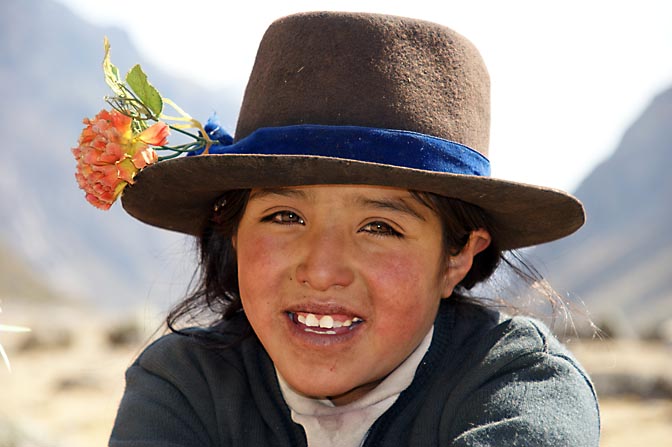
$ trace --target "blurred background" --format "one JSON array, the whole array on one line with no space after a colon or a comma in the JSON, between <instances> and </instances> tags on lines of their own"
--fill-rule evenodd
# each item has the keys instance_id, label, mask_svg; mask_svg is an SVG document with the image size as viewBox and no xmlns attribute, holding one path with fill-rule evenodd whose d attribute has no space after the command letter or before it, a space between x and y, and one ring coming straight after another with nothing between
<instances>
[{"instance_id":1,"label":"blurred background","mask_svg":"<svg viewBox=\"0 0 672 447\"><path fill-rule=\"evenodd\" d=\"M75 162L70 153L82 129L81 119L97 114L108 91L102 76L103 36L110 37L113 61L123 73L139 62L159 91L203 122L215 111L231 134L261 34L274 19L298 11L327 9L369 11L417 17L448 25L471 39L482 52L492 78L491 160L495 177L560 188L575 193L586 205L589 222L574 236L530 250L526 254L576 310L575 329L560 334L592 374L603 408L603 446L667 445L672 437L672 178L667 171L672 164L672 30L669 26L670 7L662 1L601 1L585 2L485 1L405 2L347 1L223 2L196 0L178 6L166 1L2 0L0 7L0 127L4 155L0 168L0 324L31 327L31 333L0 332L0 341L12 363L11 373L0 363L0 447L105 445L123 389L123 372L160 326L167 309L184 295L194 268L194 243L186 237L147 227L127 217L119 205L104 213L87 204L74 179ZM588 324L591 318L603 331L598 338Z\"/></svg>"}]
</instances>

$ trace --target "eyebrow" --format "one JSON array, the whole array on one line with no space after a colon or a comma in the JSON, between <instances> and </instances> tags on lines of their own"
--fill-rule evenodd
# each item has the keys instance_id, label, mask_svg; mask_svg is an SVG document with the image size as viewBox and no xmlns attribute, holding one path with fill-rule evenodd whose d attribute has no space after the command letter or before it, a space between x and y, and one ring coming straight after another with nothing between
<instances>
[{"instance_id":1,"label":"eyebrow","mask_svg":"<svg viewBox=\"0 0 672 447\"><path fill-rule=\"evenodd\" d=\"M360 197L357 198L356 202L364 206L368 206L376 208L397 211L410 215L420 220L425 221L425 217L423 216L406 202L403 198L377 199L373 199L366 197Z\"/></svg>"},{"instance_id":2,"label":"eyebrow","mask_svg":"<svg viewBox=\"0 0 672 447\"><path fill-rule=\"evenodd\" d=\"M250 195L248 200L255 199L260 199L272 195L277 195L286 197L299 198L303 199L307 198L308 194L304 191L295 189L279 188L260 188L252 191Z\"/></svg>"},{"instance_id":3,"label":"eyebrow","mask_svg":"<svg viewBox=\"0 0 672 447\"><path fill-rule=\"evenodd\" d=\"M364 196L358 196L354 198L354 203L360 206L396 211L412 216L422 221L426 221L424 216L406 202L403 197L392 198L376 199ZM309 199L311 195L307 192L302 190L286 188L261 188L253 191L250 195L249 199L261 199L268 196L275 195L300 199ZM411 196L409 197L413 200L418 200Z\"/></svg>"}]
</instances>

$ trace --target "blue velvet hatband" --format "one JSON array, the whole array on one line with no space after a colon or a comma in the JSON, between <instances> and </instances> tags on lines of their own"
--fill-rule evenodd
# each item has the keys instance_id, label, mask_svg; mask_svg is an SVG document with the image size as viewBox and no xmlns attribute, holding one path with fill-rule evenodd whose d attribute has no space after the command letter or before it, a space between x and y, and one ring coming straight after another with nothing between
<instances>
[{"instance_id":1,"label":"blue velvet hatband","mask_svg":"<svg viewBox=\"0 0 672 447\"><path fill-rule=\"evenodd\" d=\"M490 165L488 159L478 152L468 147L455 142L411 131L351 126L305 125L260 128L242 139L234 143L229 135L225 134L216 122L210 121L206 127L208 134L219 142L210 148L209 154L264 155L295 155L320 156L376 163L436 172L482 176L490 176Z\"/></svg>"}]
</instances>

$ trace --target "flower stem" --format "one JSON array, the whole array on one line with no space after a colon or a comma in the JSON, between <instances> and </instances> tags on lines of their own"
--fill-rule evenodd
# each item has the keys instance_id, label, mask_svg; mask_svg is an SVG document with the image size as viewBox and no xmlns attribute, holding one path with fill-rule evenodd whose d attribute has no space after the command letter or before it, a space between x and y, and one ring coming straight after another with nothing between
<instances>
[{"instance_id":1,"label":"flower stem","mask_svg":"<svg viewBox=\"0 0 672 447\"><path fill-rule=\"evenodd\" d=\"M168 127L171 129L175 131L191 137L199 141L206 141L201 137L197 136L191 133L181 129L178 127L169 124Z\"/></svg>"},{"instance_id":2,"label":"flower stem","mask_svg":"<svg viewBox=\"0 0 672 447\"><path fill-rule=\"evenodd\" d=\"M191 143L177 146L161 146L154 148L157 150L161 150L170 151L178 153L184 153L193 151L198 149L204 146L204 142L199 142L195 143Z\"/></svg>"},{"instance_id":3,"label":"flower stem","mask_svg":"<svg viewBox=\"0 0 672 447\"><path fill-rule=\"evenodd\" d=\"M159 159L159 162L176 158L183 154L181 153L183 152L176 152L176 153L169 155L163 156L159 156L158 161Z\"/></svg>"}]
</instances>

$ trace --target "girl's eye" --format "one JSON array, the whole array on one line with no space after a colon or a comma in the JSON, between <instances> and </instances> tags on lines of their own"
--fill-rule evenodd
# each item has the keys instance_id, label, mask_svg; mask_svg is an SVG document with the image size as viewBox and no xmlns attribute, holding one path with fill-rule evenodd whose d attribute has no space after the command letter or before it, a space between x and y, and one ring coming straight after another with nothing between
<instances>
[{"instance_id":1,"label":"girl's eye","mask_svg":"<svg viewBox=\"0 0 672 447\"><path fill-rule=\"evenodd\" d=\"M268 216L263 219L263 221L286 225L290 225L295 224L304 225L305 223L303 219L297 214L291 211L279 211Z\"/></svg>"},{"instance_id":2,"label":"girl's eye","mask_svg":"<svg viewBox=\"0 0 672 447\"><path fill-rule=\"evenodd\" d=\"M360 232L365 232L373 234L379 236L387 236L402 237L402 234L397 231L388 224L383 222L375 221L377 222L372 222L365 225L360 229Z\"/></svg>"}]
</instances>

